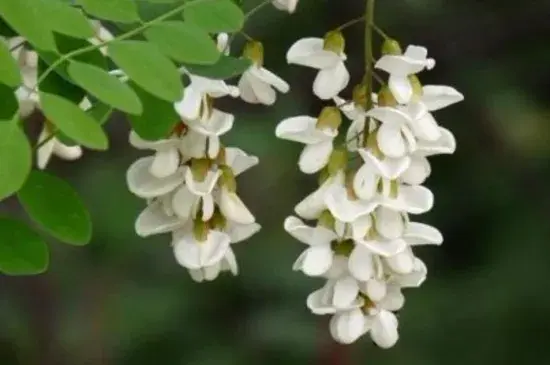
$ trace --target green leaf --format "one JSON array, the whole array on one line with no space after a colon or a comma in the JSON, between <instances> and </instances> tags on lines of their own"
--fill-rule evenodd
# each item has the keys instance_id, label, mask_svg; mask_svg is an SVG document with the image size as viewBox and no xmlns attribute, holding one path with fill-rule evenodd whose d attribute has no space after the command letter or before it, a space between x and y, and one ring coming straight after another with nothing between
<instances>
[{"instance_id":1,"label":"green leaf","mask_svg":"<svg viewBox=\"0 0 550 365\"><path fill-rule=\"evenodd\" d=\"M100 68L80 62L71 62L68 67L67 71L74 81L88 91L92 95L101 101L110 105L122 111L132 114L142 114L142 108L140 100L129 86L121 82L115 77Z\"/></svg>"},{"instance_id":2,"label":"green leaf","mask_svg":"<svg viewBox=\"0 0 550 365\"><path fill-rule=\"evenodd\" d=\"M0 220L0 250L0 272L9 275L33 275L42 273L47 269L49 262L49 253L47 245L37 233L33 231L24 223L14 219L6 217L1 217Z\"/></svg>"},{"instance_id":3,"label":"green leaf","mask_svg":"<svg viewBox=\"0 0 550 365\"><path fill-rule=\"evenodd\" d=\"M221 32L235 32L242 29L244 22L244 15L241 9L230 0L213 0L209 1L198 1L190 2L184 11L184 19L197 25L206 31L214 33Z\"/></svg>"},{"instance_id":4,"label":"green leaf","mask_svg":"<svg viewBox=\"0 0 550 365\"><path fill-rule=\"evenodd\" d=\"M37 8L41 15L41 21L45 23L51 30L74 37L86 39L93 37L95 33L87 18L82 13L80 10L68 4L58 0L34 0L33 5Z\"/></svg>"},{"instance_id":5,"label":"green leaf","mask_svg":"<svg viewBox=\"0 0 550 365\"><path fill-rule=\"evenodd\" d=\"M18 102L13 89L4 84L0 84L0 123L4 123L4 121L11 120L18 110L19 106Z\"/></svg>"},{"instance_id":6,"label":"green leaf","mask_svg":"<svg viewBox=\"0 0 550 365\"><path fill-rule=\"evenodd\" d=\"M228 79L241 74L249 68L252 64L250 60L241 58L236 58L222 55L219 60L219 61L212 65L207 66L201 65L184 64L184 67L192 74L213 79Z\"/></svg>"},{"instance_id":7,"label":"green leaf","mask_svg":"<svg viewBox=\"0 0 550 365\"><path fill-rule=\"evenodd\" d=\"M40 49L54 51L55 45L53 34L49 28L43 20L40 10L41 6L36 7L36 0L0 0L0 14L9 26L35 46Z\"/></svg>"},{"instance_id":8,"label":"green leaf","mask_svg":"<svg viewBox=\"0 0 550 365\"><path fill-rule=\"evenodd\" d=\"M8 47L4 42L0 42L0 83L6 84L13 87L19 86L22 82L20 73L19 68Z\"/></svg>"},{"instance_id":9,"label":"green leaf","mask_svg":"<svg viewBox=\"0 0 550 365\"><path fill-rule=\"evenodd\" d=\"M40 97L42 109L46 117L55 125L68 137L80 144L91 149L104 150L108 149L108 139L105 133L99 124L76 105L65 99L56 95L43 92L41 92Z\"/></svg>"},{"instance_id":10,"label":"green leaf","mask_svg":"<svg viewBox=\"0 0 550 365\"><path fill-rule=\"evenodd\" d=\"M162 99L173 102L178 100L182 97L183 87L178 70L172 62L161 53L159 52L158 48L151 44L139 41L121 41L110 44L108 48L111 58L132 80L143 88Z\"/></svg>"},{"instance_id":11,"label":"green leaf","mask_svg":"<svg viewBox=\"0 0 550 365\"><path fill-rule=\"evenodd\" d=\"M18 191L24 183L31 169L32 159L31 147L26 136L18 124L11 122L0 122L0 201Z\"/></svg>"},{"instance_id":12,"label":"green leaf","mask_svg":"<svg viewBox=\"0 0 550 365\"><path fill-rule=\"evenodd\" d=\"M170 21L155 25L145 31L146 38L153 43L166 55L177 61L198 64L214 64L220 57L220 53L211 37L205 31L193 24L174 21Z\"/></svg>"},{"instance_id":13,"label":"green leaf","mask_svg":"<svg viewBox=\"0 0 550 365\"><path fill-rule=\"evenodd\" d=\"M92 225L90 215L78 194L68 183L59 178L41 171L36 170L31 172L24 186L18 193L18 198L21 204L27 213L37 224L54 237L63 242L74 245L86 245L91 241Z\"/></svg>"},{"instance_id":14,"label":"green leaf","mask_svg":"<svg viewBox=\"0 0 550 365\"><path fill-rule=\"evenodd\" d=\"M125 23L132 23L140 20L136 5L135 0L77 0L77 3L81 5L87 13L88 13L99 18L111 21Z\"/></svg>"},{"instance_id":15,"label":"green leaf","mask_svg":"<svg viewBox=\"0 0 550 365\"><path fill-rule=\"evenodd\" d=\"M138 116L127 116L134 131L143 138L149 140L155 140L167 137L175 126L181 119L174 109L173 103L160 99L144 90L134 83L129 83L141 100L143 107L143 113Z\"/></svg>"},{"instance_id":16,"label":"green leaf","mask_svg":"<svg viewBox=\"0 0 550 365\"><path fill-rule=\"evenodd\" d=\"M109 118L113 111L113 108L110 106L101 102L95 102L90 109L86 111L86 113L96 120L98 124L102 125L106 123L109 119Z\"/></svg>"},{"instance_id":17,"label":"green leaf","mask_svg":"<svg viewBox=\"0 0 550 365\"><path fill-rule=\"evenodd\" d=\"M79 104L87 93L81 88L73 83L68 81L66 78L62 77L60 73L54 72L50 72L40 84L40 91L61 96L71 101L76 104ZM41 54L38 63L38 75L41 76L49 66L42 58ZM66 75L65 67L61 69Z\"/></svg>"}]
</instances>

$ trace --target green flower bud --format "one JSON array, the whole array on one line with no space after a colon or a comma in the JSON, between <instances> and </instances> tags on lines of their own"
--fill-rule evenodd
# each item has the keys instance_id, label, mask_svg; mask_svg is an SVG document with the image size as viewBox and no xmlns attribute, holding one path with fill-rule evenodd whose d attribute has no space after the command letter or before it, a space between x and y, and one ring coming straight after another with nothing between
<instances>
[{"instance_id":1,"label":"green flower bud","mask_svg":"<svg viewBox=\"0 0 550 365\"><path fill-rule=\"evenodd\" d=\"M208 236L209 230L208 224L200 219L196 219L194 222L193 227L193 235L197 242L204 242L206 241Z\"/></svg>"},{"instance_id":2,"label":"green flower bud","mask_svg":"<svg viewBox=\"0 0 550 365\"><path fill-rule=\"evenodd\" d=\"M388 86L383 86L378 93L378 104L379 106L383 106L394 107L398 105L398 103L393 95L390 90Z\"/></svg>"},{"instance_id":3,"label":"green flower bud","mask_svg":"<svg viewBox=\"0 0 550 365\"><path fill-rule=\"evenodd\" d=\"M352 97L354 104L363 108L364 109L366 109L367 101L366 88L364 83L363 83L356 85L353 89L352 93Z\"/></svg>"},{"instance_id":4,"label":"green flower bud","mask_svg":"<svg viewBox=\"0 0 550 365\"><path fill-rule=\"evenodd\" d=\"M226 165L222 165L224 166L220 166L221 174L219 181L219 182L221 186L226 188L229 192L236 192L237 188L237 184L236 181L235 176L232 169L228 166Z\"/></svg>"},{"instance_id":5,"label":"green flower bud","mask_svg":"<svg viewBox=\"0 0 550 365\"><path fill-rule=\"evenodd\" d=\"M209 223L210 228L215 230L219 230L221 231L225 229L227 223L227 219L225 217L217 207L216 208L212 217L208 223Z\"/></svg>"},{"instance_id":6,"label":"green flower bud","mask_svg":"<svg viewBox=\"0 0 550 365\"><path fill-rule=\"evenodd\" d=\"M338 30L334 30L326 33L324 39L323 50L331 51L339 55L343 53L345 48L345 39L342 33Z\"/></svg>"},{"instance_id":7,"label":"green flower bud","mask_svg":"<svg viewBox=\"0 0 550 365\"><path fill-rule=\"evenodd\" d=\"M318 180L318 184L321 185L330 177L330 173L329 175L328 169L324 168L319 174Z\"/></svg>"},{"instance_id":8,"label":"green flower bud","mask_svg":"<svg viewBox=\"0 0 550 365\"><path fill-rule=\"evenodd\" d=\"M211 162L209 159L203 158L201 159L192 159L190 165L191 171L193 175L194 180L198 181L199 182L203 182L206 178L211 166Z\"/></svg>"},{"instance_id":9,"label":"green flower bud","mask_svg":"<svg viewBox=\"0 0 550 365\"><path fill-rule=\"evenodd\" d=\"M392 39L386 39L383 43L381 53L384 55L402 55L402 50L399 43L396 40Z\"/></svg>"},{"instance_id":10,"label":"green flower bud","mask_svg":"<svg viewBox=\"0 0 550 365\"><path fill-rule=\"evenodd\" d=\"M347 149L343 148L340 148L333 150L330 156L329 161L327 165L327 170L330 176L336 175L340 171L346 168L348 159Z\"/></svg>"},{"instance_id":11,"label":"green flower bud","mask_svg":"<svg viewBox=\"0 0 550 365\"><path fill-rule=\"evenodd\" d=\"M408 78L412 86L413 92L413 98L414 100L418 100L422 97L423 93L423 87L419 79L416 75L412 74L414 75L409 75Z\"/></svg>"},{"instance_id":12,"label":"green flower bud","mask_svg":"<svg viewBox=\"0 0 550 365\"><path fill-rule=\"evenodd\" d=\"M263 65L264 57L264 52L262 43L257 41L248 41L245 45L243 52L243 57L250 59L256 66L260 67Z\"/></svg>"},{"instance_id":13,"label":"green flower bud","mask_svg":"<svg viewBox=\"0 0 550 365\"><path fill-rule=\"evenodd\" d=\"M329 210L324 210L321 214L318 220L317 224L330 230L334 230L335 223L335 219L332 215Z\"/></svg>"},{"instance_id":14,"label":"green flower bud","mask_svg":"<svg viewBox=\"0 0 550 365\"><path fill-rule=\"evenodd\" d=\"M336 130L339 128L342 122L341 112L337 107L331 106L325 106L322 110L317 119L316 128L319 129L323 129L328 128Z\"/></svg>"}]
</instances>

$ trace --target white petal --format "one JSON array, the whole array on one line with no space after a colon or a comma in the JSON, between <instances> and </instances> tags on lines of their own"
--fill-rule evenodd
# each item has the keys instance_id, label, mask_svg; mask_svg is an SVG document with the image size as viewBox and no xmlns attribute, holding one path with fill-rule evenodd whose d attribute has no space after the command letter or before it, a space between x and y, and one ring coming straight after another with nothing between
<instances>
[{"instance_id":1,"label":"white petal","mask_svg":"<svg viewBox=\"0 0 550 365\"><path fill-rule=\"evenodd\" d=\"M246 103L256 104L260 102L252 86L251 76L246 72L241 75L238 85L240 92L240 96Z\"/></svg>"},{"instance_id":2,"label":"white petal","mask_svg":"<svg viewBox=\"0 0 550 365\"><path fill-rule=\"evenodd\" d=\"M372 219L370 215L365 215L360 217L351 223L352 233L353 239L358 240L363 239L371 227L372 225Z\"/></svg>"},{"instance_id":3,"label":"white petal","mask_svg":"<svg viewBox=\"0 0 550 365\"><path fill-rule=\"evenodd\" d=\"M400 110L394 108L388 107L375 107L367 112L366 115L380 121L385 124L396 126L401 126L406 125L411 123L411 117L406 113Z\"/></svg>"},{"instance_id":4,"label":"white petal","mask_svg":"<svg viewBox=\"0 0 550 365\"><path fill-rule=\"evenodd\" d=\"M391 92L393 96L394 96L398 103L403 104L408 103L411 99L413 95L413 88L411 83L408 77L399 75L390 74L390 76L388 80L388 84Z\"/></svg>"},{"instance_id":5,"label":"white petal","mask_svg":"<svg viewBox=\"0 0 550 365\"><path fill-rule=\"evenodd\" d=\"M210 136L208 139L208 143L207 148L208 146L207 154L210 159L214 159L218 156L221 144L220 139L218 136Z\"/></svg>"},{"instance_id":6,"label":"white petal","mask_svg":"<svg viewBox=\"0 0 550 365\"><path fill-rule=\"evenodd\" d=\"M459 92L455 89L449 86L437 85L425 85L423 88L423 92L422 101L430 111L435 111L441 109L458 102L464 100L464 96Z\"/></svg>"},{"instance_id":7,"label":"white petal","mask_svg":"<svg viewBox=\"0 0 550 365\"><path fill-rule=\"evenodd\" d=\"M203 269L204 273L204 279L207 281L211 281L216 279L219 275L221 271L221 264L219 261L218 263L208 266Z\"/></svg>"},{"instance_id":8,"label":"white petal","mask_svg":"<svg viewBox=\"0 0 550 365\"><path fill-rule=\"evenodd\" d=\"M58 140L54 138L54 144L53 153L62 159L70 161L78 159L82 156L82 148L77 145L72 146L68 146L62 143Z\"/></svg>"},{"instance_id":9,"label":"white petal","mask_svg":"<svg viewBox=\"0 0 550 365\"><path fill-rule=\"evenodd\" d=\"M410 57L403 55L384 55L375 63L375 68L380 69L392 75L403 77L420 72L424 69L426 65L425 60L416 60Z\"/></svg>"},{"instance_id":10,"label":"white petal","mask_svg":"<svg viewBox=\"0 0 550 365\"><path fill-rule=\"evenodd\" d=\"M299 167L301 171L307 174L312 174L317 172L327 165L331 154L333 150L333 140L327 140L322 142L305 146L299 158Z\"/></svg>"},{"instance_id":11,"label":"white petal","mask_svg":"<svg viewBox=\"0 0 550 365\"><path fill-rule=\"evenodd\" d=\"M347 191L343 186L337 186L330 189L330 192L327 193L325 197L325 204L335 218L343 222L350 223L352 222L361 216L371 213L377 206L379 202L373 201L360 201L362 200L353 201L349 199Z\"/></svg>"},{"instance_id":12,"label":"white petal","mask_svg":"<svg viewBox=\"0 0 550 365\"><path fill-rule=\"evenodd\" d=\"M232 128L234 121L234 115L232 114L226 113L216 109L213 109L210 118L207 122L208 128L212 133L213 135L220 136L228 132Z\"/></svg>"},{"instance_id":13,"label":"white petal","mask_svg":"<svg viewBox=\"0 0 550 365\"><path fill-rule=\"evenodd\" d=\"M371 279L366 282L365 289L365 291L368 297L373 301L377 302L381 300L386 296L386 284L384 281L375 279Z\"/></svg>"},{"instance_id":14,"label":"white petal","mask_svg":"<svg viewBox=\"0 0 550 365\"><path fill-rule=\"evenodd\" d=\"M177 262L184 267L193 270L199 269L202 267L201 258L201 252L200 245L194 239L191 234L186 234L174 242L173 248L175 257Z\"/></svg>"},{"instance_id":15,"label":"white petal","mask_svg":"<svg viewBox=\"0 0 550 365\"><path fill-rule=\"evenodd\" d=\"M192 217L194 211L199 201L200 197L192 193L187 186L183 185L176 192L173 197L172 203L174 212L184 221Z\"/></svg>"},{"instance_id":16,"label":"white petal","mask_svg":"<svg viewBox=\"0 0 550 365\"><path fill-rule=\"evenodd\" d=\"M401 133L401 128L387 124L382 124L379 129L377 133L377 142L378 146L383 154L391 158L400 158L404 157L407 151L405 141Z\"/></svg>"},{"instance_id":17,"label":"white petal","mask_svg":"<svg viewBox=\"0 0 550 365\"><path fill-rule=\"evenodd\" d=\"M355 279L362 281L366 281L370 279L374 274L374 272L371 252L365 247L361 245L357 244L350 254L348 265L348 269Z\"/></svg>"},{"instance_id":18,"label":"white petal","mask_svg":"<svg viewBox=\"0 0 550 365\"><path fill-rule=\"evenodd\" d=\"M423 47L424 46L409 45L406 49L404 55L404 56L420 61L425 61L427 57L428 52L427 48Z\"/></svg>"},{"instance_id":19,"label":"white petal","mask_svg":"<svg viewBox=\"0 0 550 365\"><path fill-rule=\"evenodd\" d=\"M221 174L220 170L213 171L209 170L204 180L202 181L196 181L190 168L185 172L185 182L190 191L194 194L200 196L211 194Z\"/></svg>"},{"instance_id":20,"label":"white petal","mask_svg":"<svg viewBox=\"0 0 550 365\"><path fill-rule=\"evenodd\" d=\"M313 246L307 249L306 253L301 266L301 270L308 276L318 276L322 275L329 270L332 263L333 253L330 246L320 245L316 245L318 246Z\"/></svg>"},{"instance_id":21,"label":"white petal","mask_svg":"<svg viewBox=\"0 0 550 365\"><path fill-rule=\"evenodd\" d=\"M238 275L238 266L235 255L232 249L230 247L226 252L225 256L222 262L222 270L229 271L234 275Z\"/></svg>"},{"instance_id":22,"label":"white petal","mask_svg":"<svg viewBox=\"0 0 550 365\"><path fill-rule=\"evenodd\" d=\"M200 259L202 267L213 265L220 262L226 253L229 248L230 242L230 237L225 233L213 230L211 230L208 234L206 242L200 242L196 244L200 246Z\"/></svg>"},{"instance_id":23,"label":"white petal","mask_svg":"<svg viewBox=\"0 0 550 365\"><path fill-rule=\"evenodd\" d=\"M358 284L355 278L349 276L342 279L337 280L334 287L333 302L334 307L339 308L346 308L350 306L354 302L357 297L359 293L359 289Z\"/></svg>"},{"instance_id":24,"label":"white petal","mask_svg":"<svg viewBox=\"0 0 550 365\"><path fill-rule=\"evenodd\" d=\"M428 141L419 141L417 147L418 153L424 156L429 156L439 154L452 154L456 149L456 141L454 135L448 130L444 128L439 127L441 134L440 138L437 140L432 142Z\"/></svg>"},{"instance_id":25,"label":"white petal","mask_svg":"<svg viewBox=\"0 0 550 365\"><path fill-rule=\"evenodd\" d=\"M202 221L207 222L205 221L209 221L212 217L214 213L215 209L215 205L213 196L211 194L207 194L207 195L202 196Z\"/></svg>"},{"instance_id":26,"label":"white petal","mask_svg":"<svg viewBox=\"0 0 550 365\"><path fill-rule=\"evenodd\" d=\"M385 178L391 180L395 179L401 175L409 166L411 160L409 156L405 156L397 159L393 158L386 157L380 160L372 154L369 150L365 149L358 149L359 152L366 164L370 165L373 170Z\"/></svg>"},{"instance_id":27,"label":"white petal","mask_svg":"<svg viewBox=\"0 0 550 365\"><path fill-rule=\"evenodd\" d=\"M180 138L180 142L179 149L183 157L190 158L201 158L205 157L205 146L207 142L208 137L205 135L200 133L193 130L188 130L186 134Z\"/></svg>"},{"instance_id":28,"label":"white petal","mask_svg":"<svg viewBox=\"0 0 550 365\"><path fill-rule=\"evenodd\" d=\"M274 134L279 138L306 144L319 143L336 137L338 132L334 131L322 131L316 128L317 119L312 117L304 116L299 116L285 119L278 124Z\"/></svg>"},{"instance_id":29,"label":"white petal","mask_svg":"<svg viewBox=\"0 0 550 365\"><path fill-rule=\"evenodd\" d=\"M374 253L383 257L390 257L397 254L403 252L407 248L407 244L404 240L400 239L396 239L392 240L357 240L357 244L366 247L370 252Z\"/></svg>"},{"instance_id":30,"label":"white petal","mask_svg":"<svg viewBox=\"0 0 550 365\"><path fill-rule=\"evenodd\" d=\"M345 178L343 172L339 172L334 176L330 177L315 191L302 200L295 208L296 214L305 219L317 219L322 212L325 208L326 210L325 197L330 191L334 185L342 185Z\"/></svg>"},{"instance_id":31,"label":"white petal","mask_svg":"<svg viewBox=\"0 0 550 365\"><path fill-rule=\"evenodd\" d=\"M199 283L204 281L205 278L204 277L203 270L201 269L188 269L189 273L191 277L194 281Z\"/></svg>"},{"instance_id":32,"label":"white petal","mask_svg":"<svg viewBox=\"0 0 550 365\"><path fill-rule=\"evenodd\" d=\"M428 189L422 186L407 186L401 185L399 189L399 195L403 200L407 208L406 211L412 214L422 214L428 211L433 207L434 199L433 193Z\"/></svg>"},{"instance_id":33,"label":"white petal","mask_svg":"<svg viewBox=\"0 0 550 365\"><path fill-rule=\"evenodd\" d=\"M151 175L149 169L153 161L153 157L146 157L138 160L130 166L127 172L127 183L130 191L136 195L143 198L151 198L163 195L173 190L183 182L185 169L181 168L174 174L161 179Z\"/></svg>"},{"instance_id":34,"label":"white petal","mask_svg":"<svg viewBox=\"0 0 550 365\"><path fill-rule=\"evenodd\" d=\"M334 315L330 322L330 330L331 334L336 341L345 344L349 344L355 341L364 333L365 323L365 317L360 309L355 309L341 313L338 313Z\"/></svg>"},{"instance_id":35,"label":"white petal","mask_svg":"<svg viewBox=\"0 0 550 365\"><path fill-rule=\"evenodd\" d=\"M344 63L339 61L333 68L326 68L319 71L314 81L313 87L313 91L316 96L323 100L327 100L331 99L340 93L349 83L350 76Z\"/></svg>"},{"instance_id":36,"label":"white petal","mask_svg":"<svg viewBox=\"0 0 550 365\"><path fill-rule=\"evenodd\" d=\"M403 218L402 213L395 210L384 207L379 207L375 212L375 227L378 233L382 236L387 239L395 239L401 237L404 231L405 227L405 223Z\"/></svg>"},{"instance_id":37,"label":"white petal","mask_svg":"<svg viewBox=\"0 0 550 365\"><path fill-rule=\"evenodd\" d=\"M252 71L255 76L263 82L272 86L280 92L283 93L287 93L289 90L289 84L281 78L272 72L264 68L257 68Z\"/></svg>"},{"instance_id":38,"label":"white petal","mask_svg":"<svg viewBox=\"0 0 550 365\"><path fill-rule=\"evenodd\" d=\"M417 137L423 140L430 141L437 141L441 136L441 132L438 125L436 121L431 113L426 113L421 118L413 119L413 123L411 124L413 132Z\"/></svg>"},{"instance_id":39,"label":"white petal","mask_svg":"<svg viewBox=\"0 0 550 365\"><path fill-rule=\"evenodd\" d=\"M234 175L238 175L259 163L258 157L249 155L245 153L245 152L238 148L232 148L230 147L225 149L225 153L226 159L225 163L232 169Z\"/></svg>"},{"instance_id":40,"label":"white petal","mask_svg":"<svg viewBox=\"0 0 550 365\"><path fill-rule=\"evenodd\" d=\"M405 183L411 185L420 185L428 178L431 173L431 167L429 162L427 158L417 155L413 155L411 158L411 162L409 167L401 174L400 179Z\"/></svg>"},{"instance_id":41,"label":"white petal","mask_svg":"<svg viewBox=\"0 0 550 365\"><path fill-rule=\"evenodd\" d=\"M199 118L200 108L203 95L201 91L196 89L191 85L190 85L184 89L184 90L182 99L174 104L174 108L181 118L186 119L194 120Z\"/></svg>"},{"instance_id":42,"label":"white petal","mask_svg":"<svg viewBox=\"0 0 550 365\"><path fill-rule=\"evenodd\" d=\"M331 314L336 312L336 309L327 303L326 304L325 298L327 294L327 289L324 287L308 295L306 302L307 307L313 313L318 315Z\"/></svg>"},{"instance_id":43,"label":"white petal","mask_svg":"<svg viewBox=\"0 0 550 365\"><path fill-rule=\"evenodd\" d=\"M386 349L394 346L397 341L399 337L397 329L398 323L397 319L393 313L385 310L381 310L377 315L372 323L372 327L370 332L372 340L380 347Z\"/></svg>"},{"instance_id":44,"label":"white petal","mask_svg":"<svg viewBox=\"0 0 550 365\"><path fill-rule=\"evenodd\" d=\"M154 140L154 141L150 140L146 140L140 137L136 132L132 130L129 135L129 143L134 147L138 149L154 150L165 149L171 148L177 145L178 139L172 137L165 139Z\"/></svg>"},{"instance_id":45,"label":"white petal","mask_svg":"<svg viewBox=\"0 0 550 365\"><path fill-rule=\"evenodd\" d=\"M236 193L229 192L223 187L220 196L220 200L219 204L220 210L225 217L237 223L244 224L250 224L255 222L255 218L242 201Z\"/></svg>"},{"instance_id":46,"label":"white petal","mask_svg":"<svg viewBox=\"0 0 550 365\"><path fill-rule=\"evenodd\" d=\"M160 178L164 178L169 176L175 173L179 166L180 159L179 158L179 151L175 148L171 148L164 150L159 150L155 155L152 163L150 167L150 173L156 177Z\"/></svg>"},{"instance_id":47,"label":"white petal","mask_svg":"<svg viewBox=\"0 0 550 365\"><path fill-rule=\"evenodd\" d=\"M336 53L329 51L323 50L324 40L320 38L303 38L294 43L288 51L286 56L288 64L295 64L320 69L333 67L342 60Z\"/></svg>"},{"instance_id":48,"label":"white petal","mask_svg":"<svg viewBox=\"0 0 550 365\"><path fill-rule=\"evenodd\" d=\"M361 148L363 141L363 133L365 126L365 114L363 111L363 115L353 120L349 127L346 135L347 147L350 152L353 152Z\"/></svg>"},{"instance_id":49,"label":"white petal","mask_svg":"<svg viewBox=\"0 0 550 365\"><path fill-rule=\"evenodd\" d=\"M260 225L256 223L248 224L240 224L230 223L227 229L227 233L229 234L231 239L231 243L237 243L246 240L256 233L261 229Z\"/></svg>"},{"instance_id":50,"label":"white petal","mask_svg":"<svg viewBox=\"0 0 550 365\"><path fill-rule=\"evenodd\" d=\"M37 165L39 169L45 169L53 153L53 151L56 141L55 137L42 145L37 151ZM38 140L39 144L47 138L49 134L43 131Z\"/></svg>"},{"instance_id":51,"label":"white petal","mask_svg":"<svg viewBox=\"0 0 550 365\"><path fill-rule=\"evenodd\" d=\"M390 268L392 270L399 274L407 274L411 273L414 269L414 257L408 249L398 254L387 258L386 257L386 262Z\"/></svg>"},{"instance_id":52,"label":"white petal","mask_svg":"<svg viewBox=\"0 0 550 365\"><path fill-rule=\"evenodd\" d=\"M414 288L418 287L425 281L427 274L427 268L425 264L419 259L415 257L413 265L413 270L407 274L395 275L391 278L391 282L396 283L399 287L406 288Z\"/></svg>"},{"instance_id":53,"label":"white petal","mask_svg":"<svg viewBox=\"0 0 550 365\"><path fill-rule=\"evenodd\" d=\"M426 224L414 222L410 222L407 226L406 230L404 233L404 237L409 245L413 246L416 245L429 244L440 245L443 241L443 237L440 231L436 229L436 228Z\"/></svg>"},{"instance_id":54,"label":"white petal","mask_svg":"<svg viewBox=\"0 0 550 365\"><path fill-rule=\"evenodd\" d=\"M341 255L334 255L333 257L332 264L328 271L323 275L326 279L333 280L340 279L340 278L349 274L348 269L348 257Z\"/></svg>"},{"instance_id":55,"label":"white petal","mask_svg":"<svg viewBox=\"0 0 550 365\"><path fill-rule=\"evenodd\" d=\"M152 203L143 210L138 217L135 223L135 229L137 234L142 237L146 237L157 234L169 232L183 225L183 222L176 216L169 216L165 214L161 200Z\"/></svg>"},{"instance_id":56,"label":"white petal","mask_svg":"<svg viewBox=\"0 0 550 365\"><path fill-rule=\"evenodd\" d=\"M360 199L367 200L375 197L378 180L378 176L376 176L375 171L371 164L363 164L361 168L357 172L354 177L353 182L353 188L355 193Z\"/></svg>"}]
</instances>

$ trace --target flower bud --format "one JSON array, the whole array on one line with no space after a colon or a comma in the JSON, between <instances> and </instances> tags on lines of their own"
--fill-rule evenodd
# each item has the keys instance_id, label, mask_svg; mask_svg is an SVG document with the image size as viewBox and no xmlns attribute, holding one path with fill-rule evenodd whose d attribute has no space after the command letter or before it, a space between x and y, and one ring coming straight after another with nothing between
<instances>
[{"instance_id":1,"label":"flower bud","mask_svg":"<svg viewBox=\"0 0 550 365\"><path fill-rule=\"evenodd\" d=\"M402 50L399 43L396 40L392 39L386 39L383 43L381 51L382 55L400 55L402 54Z\"/></svg>"},{"instance_id":2,"label":"flower bud","mask_svg":"<svg viewBox=\"0 0 550 365\"><path fill-rule=\"evenodd\" d=\"M209 231L209 228L207 222L204 222L200 219L196 219L193 223L193 235L197 242L205 242L207 239Z\"/></svg>"},{"instance_id":3,"label":"flower bud","mask_svg":"<svg viewBox=\"0 0 550 365\"><path fill-rule=\"evenodd\" d=\"M321 214L318 219L317 225L320 226L324 227L330 230L334 230L335 223L335 219L329 210L324 210Z\"/></svg>"},{"instance_id":4,"label":"flower bud","mask_svg":"<svg viewBox=\"0 0 550 365\"><path fill-rule=\"evenodd\" d=\"M256 66L260 67L263 65L264 57L264 52L262 43L258 41L248 41L244 47L243 53L243 57L250 59Z\"/></svg>"},{"instance_id":5,"label":"flower bud","mask_svg":"<svg viewBox=\"0 0 550 365\"><path fill-rule=\"evenodd\" d=\"M334 30L326 33L324 39L323 50L331 51L339 55L343 53L345 48L345 40L342 33L338 30Z\"/></svg>"},{"instance_id":6,"label":"flower bud","mask_svg":"<svg viewBox=\"0 0 550 365\"><path fill-rule=\"evenodd\" d=\"M358 84L353 88L352 95L353 102L358 106L363 107L361 108L366 109L367 101L366 88L364 83L360 83L362 84Z\"/></svg>"},{"instance_id":7,"label":"flower bud","mask_svg":"<svg viewBox=\"0 0 550 365\"><path fill-rule=\"evenodd\" d=\"M347 165L348 160L347 149L343 148L337 148L339 149L334 149L330 156L329 161L327 165L327 171L330 176L336 175L339 171L345 169Z\"/></svg>"},{"instance_id":8,"label":"flower bud","mask_svg":"<svg viewBox=\"0 0 550 365\"><path fill-rule=\"evenodd\" d=\"M235 177L233 171L229 166L225 165L220 167L220 169L222 173L220 177L219 182L221 186L226 188L229 192L236 192L237 185Z\"/></svg>"},{"instance_id":9,"label":"flower bud","mask_svg":"<svg viewBox=\"0 0 550 365\"><path fill-rule=\"evenodd\" d=\"M390 90L386 85L382 87L378 93L378 104L379 106L383 106L394 107L398 105L398 103L393 95Z\"/></svg>"},{"instance_id":10,"label":"flower bud","mask_svg":"<svg viewBox=\"0 0 550 365\"><path fill-rule=\"evenodd\" d=\"M331 106L325 106L322 110L317 119L316 128L321 129L329 128L331 129L338 130L342 122L341 112L337 107Z\"/></svg>"},{"instance_id":11,"label":"flower bud","mask_svg":"<svg viewBox=\"0 0 550 365\"><path fill-rule=\"evenodd\" d=\"M221 231L225 229L227 223L227 219L225 217L217 207L214 212L212 217L208 223L209 223L210 228L215 230L219 230Z\"/></svg>"},{"instance_id":12,"label":"flower bud","mask_svg":"<svg viewBox=\"0 0 550 365\"><path fill-rule=\"evenodd\" d=\"M194 180L198 181L199 182L203 182L206 178L211 166L211 161L207 159L203 158L201 159L192 159L191 162L190 168L193 175Z\"/></svg>"},{"instance_id":13,"label":"flower bud","mask_svg":"<svg viewBox=\"0 0 550 365\"><path fill-rule=\"evenodd\" d=\"M321 185L330 177L330 175L327 168L324 168L319 174L318 180L318 184Z\"/></svg>"}]
</instances>

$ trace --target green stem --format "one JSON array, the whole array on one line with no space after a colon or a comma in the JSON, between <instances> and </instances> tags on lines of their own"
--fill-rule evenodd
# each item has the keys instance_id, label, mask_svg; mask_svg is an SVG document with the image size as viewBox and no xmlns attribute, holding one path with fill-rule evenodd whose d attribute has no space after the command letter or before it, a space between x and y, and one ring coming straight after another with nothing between
<instances>
[{"instance_id":1,"label":"green stem","mask_svg":"<svg viewBox=\"0 0 550 365\"><path fill-rule=\"evenodd\" d=\"M253 15L267 5L272 3L272 0L264 0L264 1L254 7L244 15L244 23ZM232 33L228 40L227 44L224 50L224 52L228 52L227 51L230 47L237 33L241 33L247 40L253 40L253 38L248 36L244 31L233 33Z\"/></svg>"},{"instance_id":2,"label":"green stem","mask_svg":"<svg viewBox=\"0 0 550 365\"><path fill-rule=\"evenodd\" d=\"M372 32L374 21L374 16L375 0L366 0L365 17L366 21L365 28L365 70L366 78L365 82L366 102L366 111L370 110L373 106L372 96L373 87L373 83L372 81L374 72L373 67L373 63L374 59L373 54L373 47L372 43L373 37ZM366 146L368 135L368 128L365 128L363 135L363 144ZM368 125L368 120L366 120L366 125Z\"/></svg>"},{"instance_id":3,"label":"green stem","mask_svg":"<svg viewBox=\"0 0 550 365\"><path fill-rule=\"evenodd\" d=\"M373 22L372 26L375 31L383 38L386 40L389 39L391 39L382 29L375 24Z\"/></svg>"},{"instance_id":4,"label":"green stem","mask_svg":"<svg viewBox=\"0 0 550 365\"><path fill-rule=\"evenodd\" d=\"M364 21L365 20L365 16L361 16L361 17L353 19L341 25L334 30L336 30L341 31L351 26Z\"/></svg>"}]
</instances>

